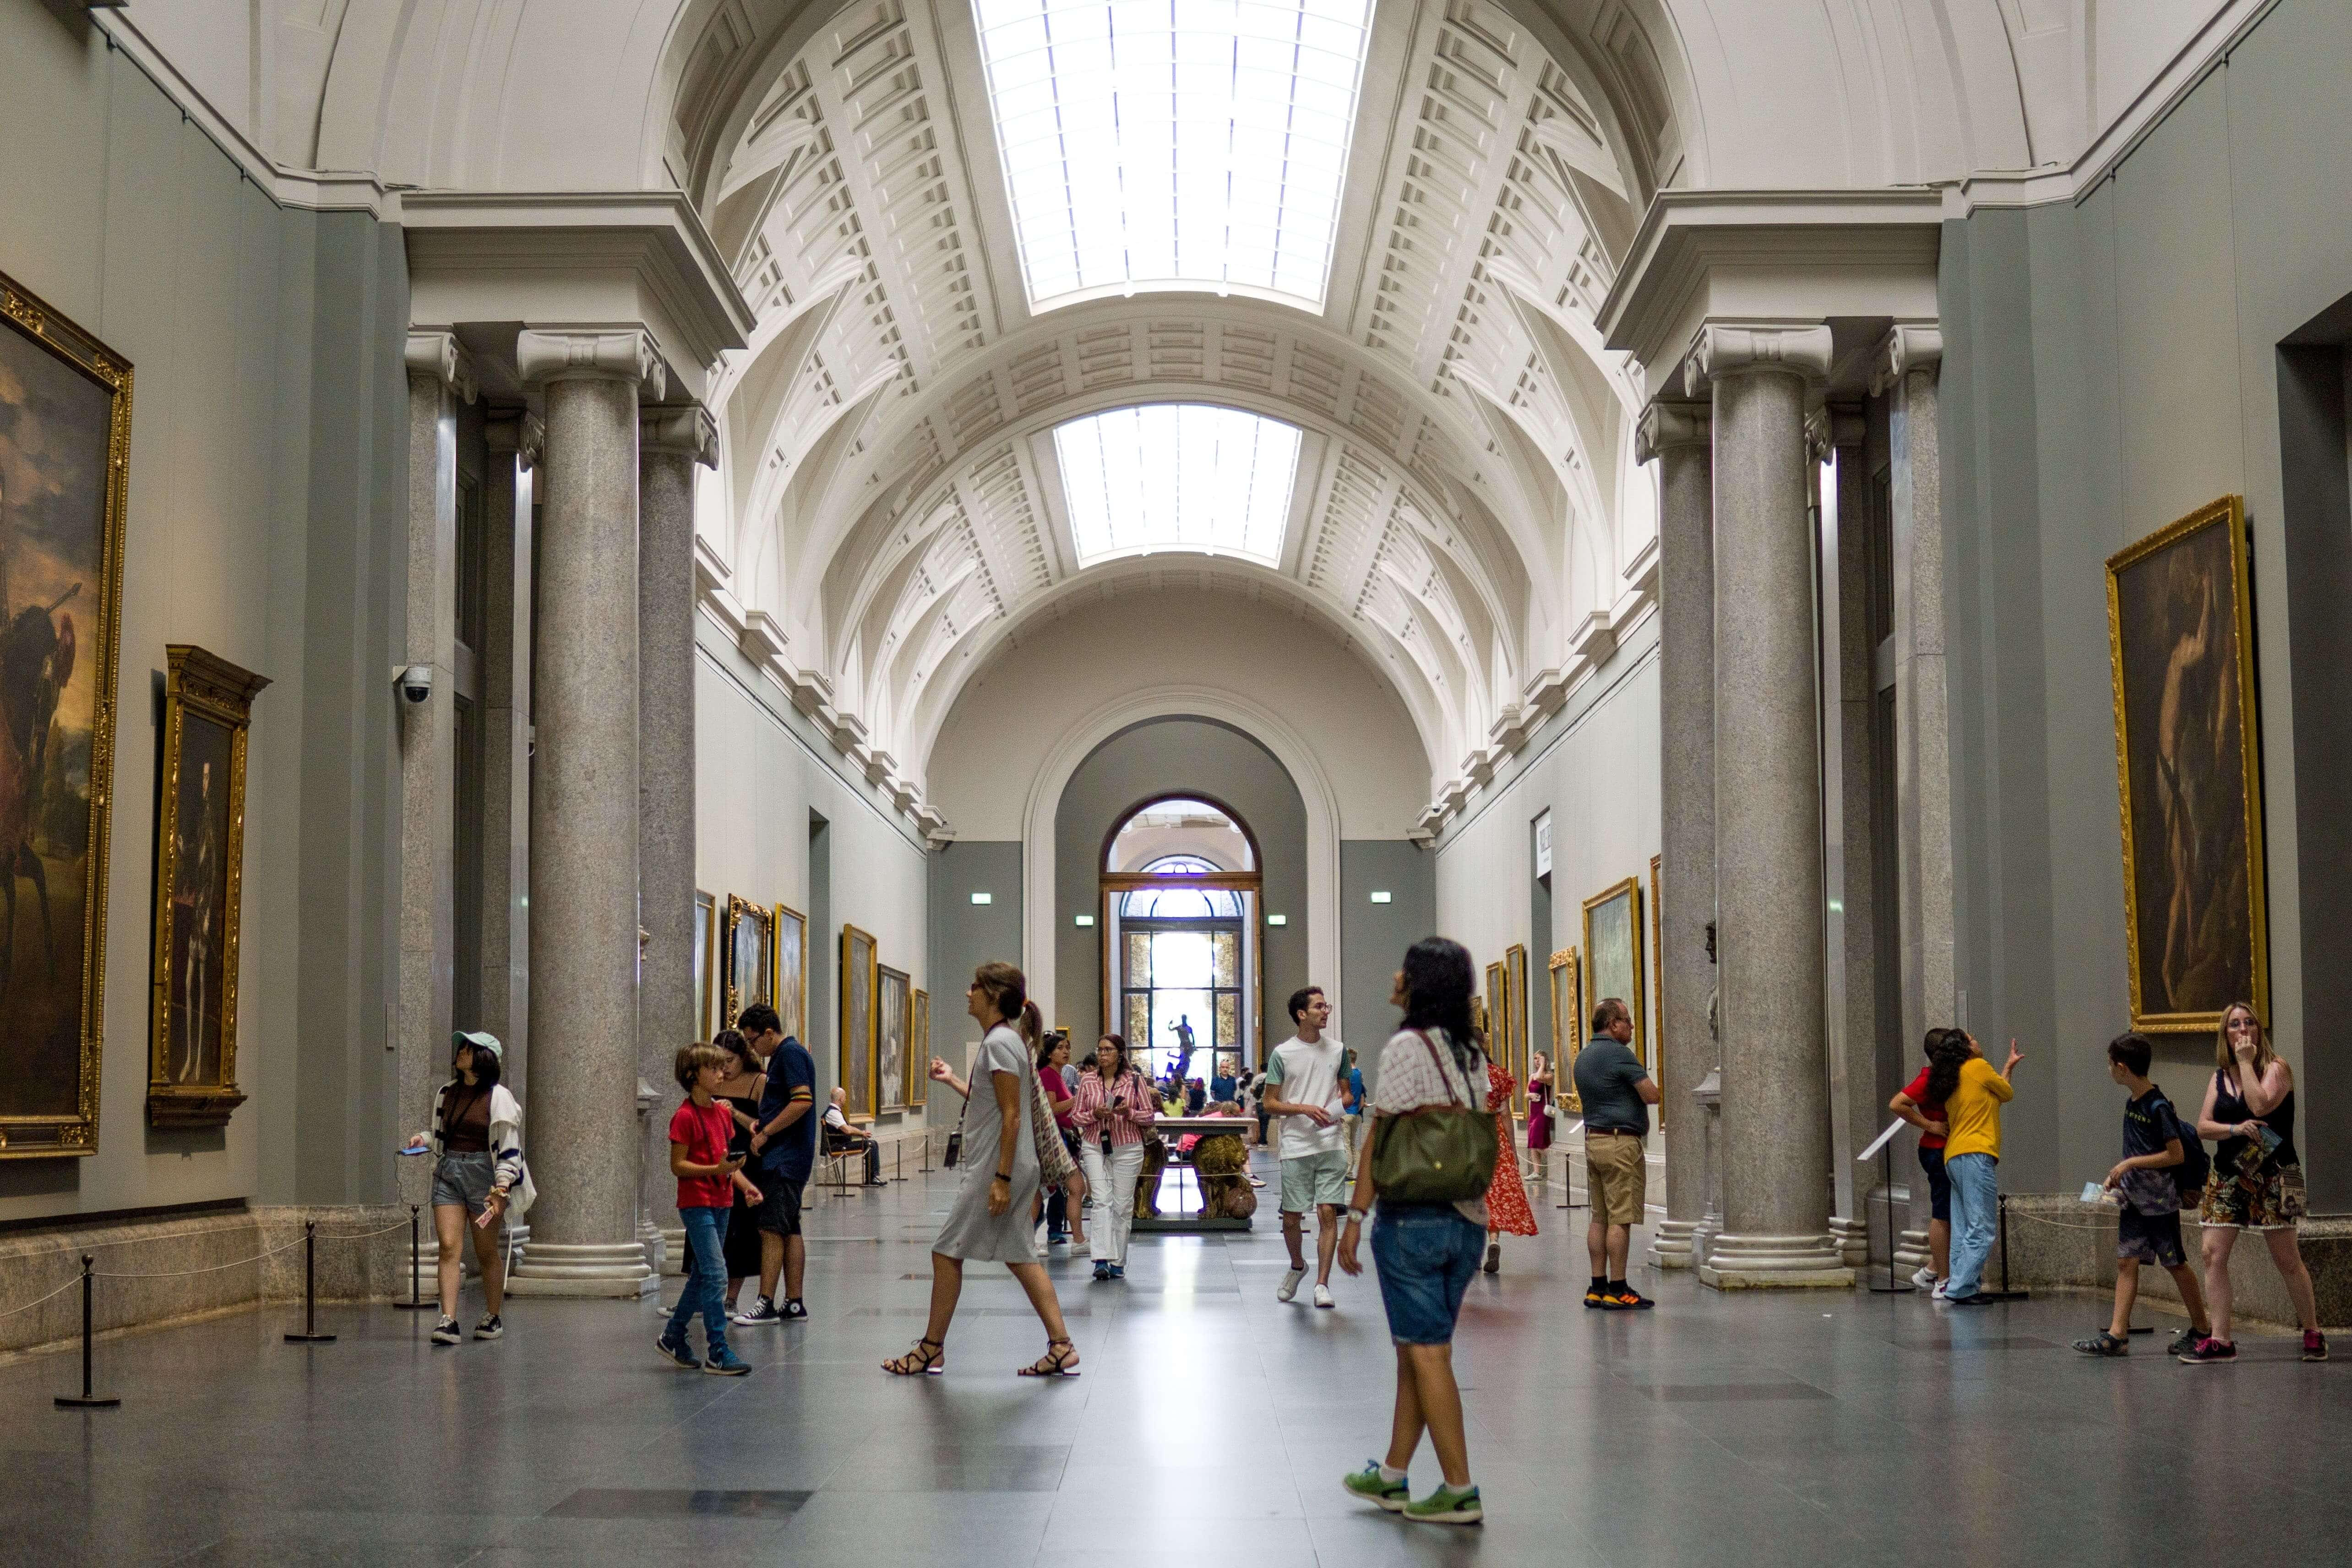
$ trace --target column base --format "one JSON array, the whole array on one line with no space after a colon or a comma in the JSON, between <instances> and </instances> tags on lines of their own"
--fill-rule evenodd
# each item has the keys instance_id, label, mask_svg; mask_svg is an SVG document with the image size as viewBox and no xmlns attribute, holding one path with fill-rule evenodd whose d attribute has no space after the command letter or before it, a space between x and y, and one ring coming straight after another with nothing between
<instances>
[{"instance_id":1,"label":"column base","mask_svg":"<svg viewBox=\"0 0 2352 1568\"><path fill-rule=\"evenodd\" d=\"M1836 1247L1845 1266L1857 1269L1866 1268L1870 1261L1870 1236L1868 1222L1832 1215L1828 1222L1832 1245Z\"/></svg>"},{"instance_id":2,"label":"column base","mask_svg":"<svg viewBox=\"0 0 2352 1568\"><path fill-rule=\"evenodd\" d=\"M682 1226L655 1228L651 1240L647 1244L650 1264L659 1275L677 1277L685 1275L688 1249Z\"/></svg>"},{"instance_id":3,"label":"column base","mask_svg":"<svg viewBox=\"0 0 2352 1568\"><path fill-rule=\"evenodd\" d=\"M658 1279L648 1267L645 1245L634 1240L617 1244L580 1244L538 1243L506 1282L510 1296L633 1300L658 1294Z\"/></svg>"},{"instance_id":4,"label":"column base","mask_svg":"<svg viewBox=\"0 0 2352 1568\"><path fill-rule=\"evenodd\" d=\"M1695 1268L1694 1239L1700 1222L1670 1220L1659 1221L1655 1226L1646 1259L1651 1268L1664 1270L1680 1270Z\"/></svg>"},{"instance_id":5,"label":"column base","mask_svg":"<svg viewBox=\"0 0 2352 1568\"><path fill-rule=\"evenodd\" d=\"M1927 1231L1905 1229L1901 1232L1895 1256L1895 1263L1898 1274L1907 1276L1931 1265L1931 1251Z\"/></svg>"},{"instance_id":6,"label":"column base","mask_svg":"<svg viewBox=\"0 0 2352 1568\"><path fill-rule=\"evenodd\" d=\"M1696 1269L1702 1283L1718 1289L1851 1289L1855 1282L1854 1270L1843 1265L1838 1247L1828 1235L1750 1236L1725 1233L1716 1237L1704 1262Z\"/></svg>"}]
</instances>

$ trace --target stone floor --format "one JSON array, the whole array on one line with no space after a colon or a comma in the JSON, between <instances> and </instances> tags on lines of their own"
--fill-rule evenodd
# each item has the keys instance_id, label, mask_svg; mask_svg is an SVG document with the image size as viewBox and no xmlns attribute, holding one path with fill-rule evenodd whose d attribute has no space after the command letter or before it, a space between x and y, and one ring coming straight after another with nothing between
<instances>
[{"instance_id":1,"label":"stone floor","mask_svg":"<svg viewBox=\"0 0 2352 1568\"><path fill-rule=\"evenodd\" d=\"M2050 1298L1965 1315L1912 1298L1840 1293L1720 1297L1681 1277L1651 1282L1661 1306L1639 1317L1582 1310L1580 1219L1538 1194L1543 1237L1507 1244L1503 1273L1474 1283L1456 1347L1489 1521L1481 1531L1411 1526L1344 1497L1338 1478L1385 1445L1392 1367L1372 1279L1339 1279L1337 1311L1277 1304L1278 1235L1142 1241L1124 1286L1089 1284L1084 1259L1054 1265L1087 1368L1071 1383L1015 1381L1043 1336L1008 1277L973 1270L943 1379L890 1381L875 1365L920 1331L929 1238L950 1190L944 1174L816 1205L807 1325L740 1333L754 1375L730 1381L670 1370L654 1355L651 1305L520 1302L503 1342L433 1348L425 1315L353 1307L321 1313L336 1344L288 1346L278 1310L126 1337L100 1345L99 1383L124 1404L105 1414L52 1410L79 1370L70 1355L0 1365L0 1563L275 1564L732 1563L1037 1565L1500 1563L2107 1563L2341 1562L2352 1532L2352 1365L2301 1365L2291 1339L2244 1337L2235 1367L2182 1368L2143 1336L2127 1363L2091 1363L2063 1347L2105 1317L2092 1298ZM1425 1449L1415 1489L1436 1479Z\"/></svg>"}]
</instances>

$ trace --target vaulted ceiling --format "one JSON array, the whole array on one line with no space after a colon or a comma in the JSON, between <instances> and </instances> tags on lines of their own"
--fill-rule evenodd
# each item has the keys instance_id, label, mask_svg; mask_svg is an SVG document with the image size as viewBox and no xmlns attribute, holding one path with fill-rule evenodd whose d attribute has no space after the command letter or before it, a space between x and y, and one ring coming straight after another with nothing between
<instances>
[{"instance_id":1,"label":"vaulted ceiling","mask_svg":"<svg viewBox=\"0 0 2352 1568\"><path fill-rule=\"evenodd\" d=\"M846 5L783 58L723 7L682 84L668 153L760 320L749 349L730 355L714 398L723 431L722 478L705 516L706 576L808 707L908 799L919 799L924 759L961 682L1024 623L1100 576L1187 571L1281 602L1350 646L1393 684L1420 728L1436 791L1481 775L1647 600L1651 502L1630 451L1637 388L1592 323L1643 204L1680 166L1679 142L1656 59L1624 16L1612 51L1554 51L1488 0L1373 6L1323 310L1208 289L1154 289L1032 311L975 19L966 0ZM1276 565L1164 553L1080 569L1055 456L1054 427L1085 414L1152 403L1213 404L1285 421L1303 432L1288 524Z\"/></svg>"}]
</instances>

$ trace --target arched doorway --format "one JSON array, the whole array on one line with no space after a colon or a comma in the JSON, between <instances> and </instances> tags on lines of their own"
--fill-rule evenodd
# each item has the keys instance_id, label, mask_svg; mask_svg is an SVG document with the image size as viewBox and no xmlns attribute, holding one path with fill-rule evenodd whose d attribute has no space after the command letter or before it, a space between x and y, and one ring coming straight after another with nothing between
<instances>
[{"instance_id":1,"label":"arched doorway","mask_svg":"<svg viewBox=\"0 0 2352 1568\"><path fill-rule=\"evenodd\" d=\"M1219 803L1189 795L1148 799L1121 816L1105 839L1100 866L1098 919L1102 932L1103 1011L1154 1079L1236 1079L1263 1055L1257 978L1261 968L1261 862L1255 836L1238 815Z\"/></svg>"}]
</instances>

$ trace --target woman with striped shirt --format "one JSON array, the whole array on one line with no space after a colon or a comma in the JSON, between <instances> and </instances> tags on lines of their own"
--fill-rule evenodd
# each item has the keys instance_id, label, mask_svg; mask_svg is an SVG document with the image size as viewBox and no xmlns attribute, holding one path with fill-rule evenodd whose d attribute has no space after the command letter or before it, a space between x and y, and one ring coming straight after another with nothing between
<instances>
[{"instance_id":1,"label":"woman with striped shirt","mask_svg":"<svg viewBox=\"0 0 2352 1568\"><path fill-rule=\"evenodd\" d=\"M1089 1192L1099 1194L1093 1278L1097 1281L1122 1279L1134 1212L1135 1192L1143 1160L1143 1137L1158 1114L1157 1096L1142 1074L1129 1064L1126 1041L1118 1034L1106 1034L1096 1047L1093 1071L1080 1077L1072 1114L1081 1142L1081 1152Z\"/></svg>"}]
</instances>

